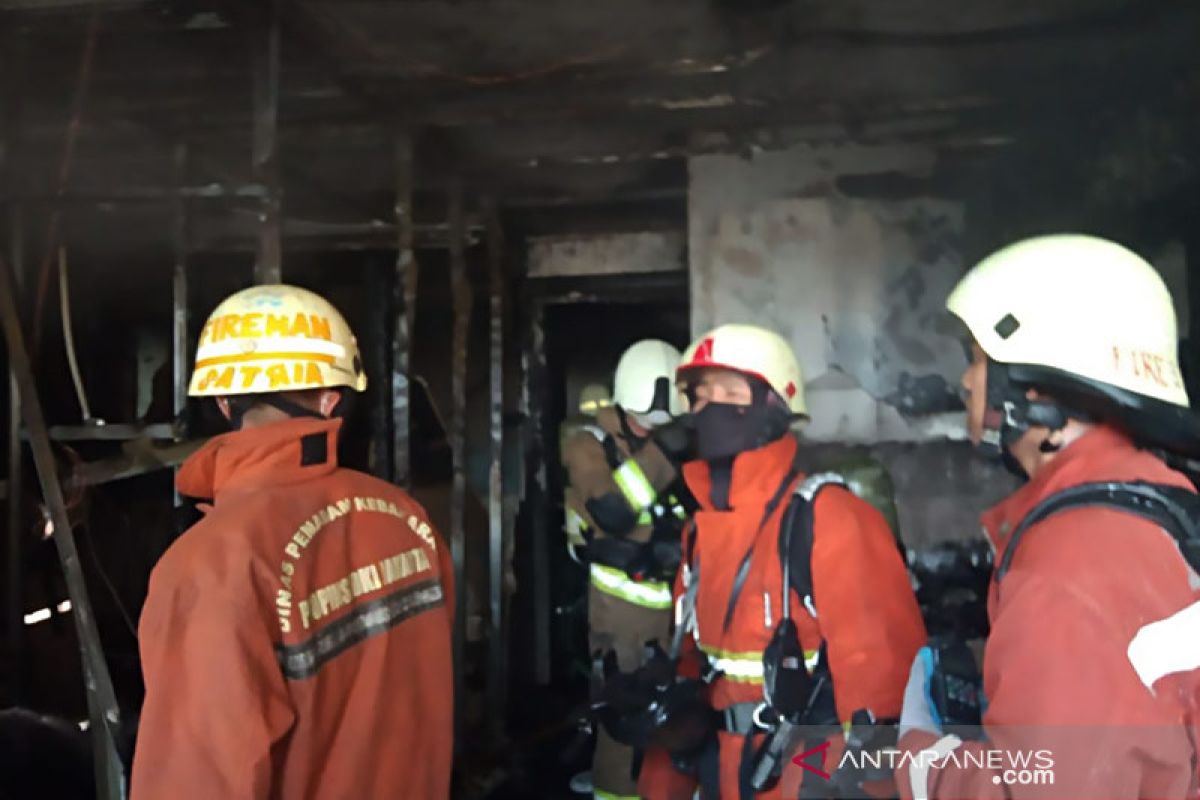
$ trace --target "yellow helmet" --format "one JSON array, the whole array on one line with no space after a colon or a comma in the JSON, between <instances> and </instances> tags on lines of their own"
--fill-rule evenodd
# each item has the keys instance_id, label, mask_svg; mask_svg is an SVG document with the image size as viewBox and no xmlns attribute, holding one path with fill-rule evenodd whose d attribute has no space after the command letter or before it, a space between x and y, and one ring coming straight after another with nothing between
<instances>
[{"instance_id":1,"label":"yellow helmet","mask_svg":"<svg viewBox=\"0 0 1200 800\"><path fill-rule=\"evenodd\" d=\"M613 405L608 389L602 385L593 383L585 385L580 392L578 408L579 412L587 416L596 416L600 409Z\"/></svg>"},{"instance_id":2,"label":"yellow helmet","mask_svg":"<svg viewBox=\"0 0 1200 800\"><path fill-rule=\"evenodd\" d=\"M324 298L308 290L288 285L262 285L243 290L225 299L212 313L201 332L188 395L195 397L247 395L343 386L362 393L368 384L355 336L338 310Z\"/></svg>"},{"instance_id":3,"label":"yellow helmet","mask_svg":"<svg viewBox=\"0 0 1200 800\"><path fill-rule=\"evenodd\" d=\"M761 379L786 402L791 413L797 415L807 415L803 373L792 349L783 336L762 327L742 324L726 324L706 333L690 345L684 353L676 372L676 380L684 380L688 371L703 367L728 369Z\"/></svg>"},{"instance_id":4,"label":"yellow helmet","mask_svg":"<svg viewBox=\"0 0 1200 800\"><path fill-rule=\"evenodd\" d=\"M988 402L993 423L985 423L985 446L1007 445L1010 435L1031 424L1061 426L1065 408L1120 420L1149 442L1190 450L1199 444L1197 419L1192 415L1178 359L1177 323L1171 296L1158 272L1137 254L1113 242L1086 235L1060 234L1031 238L1006 247L984 259L965 276L949 296L946 307L963 321L992 364L988 374ZM1043 388L1062 404L1056 417L1053 403L1025 401L1024 392L1028 386Z\"/></svg>"}]
</instances>

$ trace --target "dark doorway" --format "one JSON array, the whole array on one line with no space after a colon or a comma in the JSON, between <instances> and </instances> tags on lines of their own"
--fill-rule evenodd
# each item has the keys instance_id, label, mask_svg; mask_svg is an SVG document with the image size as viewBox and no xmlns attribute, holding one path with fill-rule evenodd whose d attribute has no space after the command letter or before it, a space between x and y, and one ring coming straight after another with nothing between
<instances>
[{"instance_id":1,"label":"dark doorway","mask_svg":"<svg viewBox=\"0 0 1200 800\"><path fill-rule=\"evenodd\" d=\"M526 750L529 761L517 769L515 784L496 797L570 797L567 787L571 774L588 766L591 749L587 736L579 733L574 723L587 706L590 662L587 644L587 568L571 559L563 531L563 494L565 479L560 456L560 435L565 422L576 414L580 389L593 382L611 389L612 374L623 351L639 339L658 338L684 349L690 338L688 289L685 272L647 275L624 275L590 279L529 281L522 306L530 435L528 453L529 487L517 526L516 566L519 587L512 616L511 729L515 738L530 736L547 745Z\"/></svg>"}]
</instances>

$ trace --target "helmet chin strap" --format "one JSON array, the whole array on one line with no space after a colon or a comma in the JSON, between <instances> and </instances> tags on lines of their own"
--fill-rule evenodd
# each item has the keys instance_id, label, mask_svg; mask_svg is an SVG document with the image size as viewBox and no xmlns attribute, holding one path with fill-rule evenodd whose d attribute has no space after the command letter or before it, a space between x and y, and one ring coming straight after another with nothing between
<instances>
[{"instance_id":1,"label":"helmet chin strap","mask_svg":"<svg viewBox=\"0 0 1200 800\"><path fill-rule=\"evenodd\" d=\"M229 397L230 422L234 430L241 430L247 413L257 405L265 405L275 408L292 418L312 418L316 419L339 418L344 416L349 401L345 392L339 392L341 399L329 417L324 416L320 412L276 394L270 394Z\"/></svg>"},{"instance_id":2,"label":"helmet chin strap","mask_svg":"<svg viewBox=\"0 0 1200 800\"><path fill-rule=\"evenodd\" d=\"M978 449L989 458L1002 461L1008 470L1027 480L1028 475L1011 454L1011 448L1031 427L1045 427L1052 433L1065 427L1070 415L1066 409L1057 403L1045 400L1029 400L1024 389L1011 381L1008 370L1004 365L989 360L987 368L987 403L983 423L983 433ZM1039 450L1044 453L1055 452L1061 448L1047 439L1039 444Z\"/></svg>"}]
</instances>

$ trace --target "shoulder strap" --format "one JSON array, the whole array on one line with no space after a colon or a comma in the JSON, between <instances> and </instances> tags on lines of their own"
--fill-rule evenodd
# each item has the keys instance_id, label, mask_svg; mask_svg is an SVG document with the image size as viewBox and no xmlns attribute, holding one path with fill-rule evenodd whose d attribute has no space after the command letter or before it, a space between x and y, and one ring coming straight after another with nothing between
<instances>
[{"instance_id":1,"label":"shoulder strap","mask_svg":"<svg viewBox=\"0 0 1200 800\"><path fill-rule=\"evenodd\" d=\"M829 485L847 486L846 481L837 473L828 472L810 475L797 487L782 520L779 537L779 551L783 574L783 589L781 594L784 618L790 618L790 604L785 597L789 588L795 592L799 599L815 617L811 560L815 529L814 502L822 489Z\"/></svg>"},{"instance_id":2,"label":"shoulder strap","mask_svg":"<svg viewBox=\"0 0 1200 800\"><path fill-rule=\"evenodd\" d=\"M729 631L737 603L746 581L759 535L800 473L801 450L798 446L787 473L766 506L753 538L739 565L727 605L722 631Z\"/></svg>"},{"instance_id":3,"label":"shoulder strap","mask_svg":"<svg viewBox=\"0 0 1200 800\"><path fill-rule=\"evenodd\" d=\"M1175 539L1184 558L1193 569L1200 573L1200 496L1184 488L1143 482L1108 482L1084 484L1064 490L1045 499L1023 518L1011 535L1002 558L996 570L996 581L1001 580L1008 572L1022 537L1033 525L1063 511L1086 506L1102 506L1140 516L1159 525Z\"/></svg>"},{"instance_id":4,"label":"shoulder strap","mask_svg":"<svg viewBox=\"0 0 1200 800\"><path fill-rule=\"evenodd\" d=\"M623 463L624 459L614 436L610 434L606 434L602 440L602 444L604 448L606 459L611 469L616 469Z\"/></svg>"},{"instance_id":5,"label":"shoulder strap","mask_svg":"<svg viewBox=\"0 0 1200 800\"><path fill-rule=\"evenodd\" d=\"M602 427L594 424L585 424L579 429L590 434L603 446L606 460L611 469L616 469L623 461L623 456L613 435Z\"/></svg>"}]
</instances>

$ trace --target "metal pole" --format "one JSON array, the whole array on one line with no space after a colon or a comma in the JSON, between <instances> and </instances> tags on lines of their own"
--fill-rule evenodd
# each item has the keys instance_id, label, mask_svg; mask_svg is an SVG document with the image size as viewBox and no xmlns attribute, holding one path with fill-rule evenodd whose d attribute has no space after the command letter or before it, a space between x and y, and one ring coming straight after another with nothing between
<instances>
[{"instance_id":1,"label":"metal pole","mask_svg":"<svg viewBox=\"0 0 1200 800\"><path fill-rule=\"evenodd\" d=\"M189 375L188 346L188 281L187 276L189 213L189 203L182 195L175 199L173 234L174 265L173 270L173 413L176 424L180 426L181 433L186 430L184 418L187 406ZM174 153L175 172L181 187L187 178L188 146L182 143L176 146Z\"/></svg>"},{"instance_id":2,"label":"metal pole","mask_svg":"<svg viewBox=\"0 0 1200 800\"><path fill-rule=\"evenodd\" d=\"M9 376L9 405L7 483L7 529L8 537L7 560L7 613L8 649L11 668L11 702L19 705L24 699L25 660L24 656L23 537L21 508L23 468L23 453L21 441L21 400L15 374L10 365ZM23 279L24 264L23 221L21 207L14 205L9 212L10 254L18 286Z\"/></svg>"},{"instance_id":3,"label":"metal pole","mask_svg":"<svg viewBox=\"0 0 1200 800\"><path fill-rule=\"evenodd\" d=\"M51 517L55 541L69 594L81 650L94 746L97 796L109 800L119 800L124 797L124 776L115 746L115 733L120 721L115 695L92 610L56 467L24 337L13 289L13 280L6 259L0 258L0 321L3 325L10 363L20 392L22 411L43 496Z\"/></svg>"},{"instance_id":4,"label":"metal pole","mask_svg":"<svg viewBox=\"0 0 1200 800\"><path fill-rule=\"evenodd\" d=\"M452 361L452 415L449 434L452 453L453 477L451 500L451 549L455 572L455 615L453 633L455 660L455 697L462 698L465 649L465 623L466 613L464 508L466 500L465 453L466 378L468 338L471 309L471 289L467 276L465 245L465 221L462 184L456 180L451 191L449 210L451 284L453 300ZM462 714L456 713L456 731ZM456 703L456 712L462 706Z\"/></svg>"},{"instance_id":5,"label":"metal pole","mask_svg":"<svg viewBox=\"0 0 1200 800\"><path fill-rule=\"evenodd\" d=\"M490 630L488 649L487 697L494 737L503 738L506 698L507 639L503 605L505 568L504 513L502 497L503 427L503 339L504 283L504 241L498 210L494 201L489 199L486 210L487 242L490 288L490 395L491 459L489 477L489 608Z\"/></svg>"},{"instance_id":6,"label":"metal pole","mask_svg":"<svg viewBox=\"0 0 1200 800\"><path fill-rule=\"evenodd\" d=\"M362 343L364 360L367 372L373 380L367 394L370 399L370 429L369 472L379 478L386 481L392 478L392 407L390 385L382 378L392 372L389 360L392 317L391 295L394 282L394 263L372 257L365 265L366 316L367 327Z\"/></svg>"},{"instance_id":7,"label":"metal pole","mask_svg":"<svg viewBox=\"0 0 1200 800\"><path fill-rule=\"evenodd\" d=\"M189 205L186 198L181 195L175 199L173 230L173 253L174 259L172 289L173 304L172 333L173 381L173 421L180 437L186 437L187 425L187 400L189 383L188 334L188 291L187 268L189 220ZM173 156L177 185L182 188L187 184L188 148L184 142L176 145ZM183 501L178 491L172 488L174 506L179 507Z\"/></svg>"},{"instance_id":8,"label":"metal pole","mask_svg":"<svg viewBox=\"0 0 1200 800\"><path fill-rule=\"evenodd\" d=\"M412 207L413 188L412 179L413 145L409 136L399 136L396 143L396 191L394 211L396 220L397 256L393 294L393 303L396 310L392 357L393 361L392 380L393 427L392 464L394 483L407 488L411 487L410 454L410 378L412 333L415 319L419 270L413 251L414 229Z\"/></svg>"},{"instance_id":9,"label":"metal pole","mask_svg":"<svg viewBox=\"0 0 1200 800\"><path fill-rule=\"evenodd\" d=\"M534 672L536 682L542 686L551 682L551 615L550 566L547 525L548 505L545 448L545 400L548 392L544 340L544 305L536 302L531 311L524 363L526 378L525 395L526 415L531 427L530 467L533 483L527 494L530 510L534 611Z\"/></svg>"},{"instance_id":10,"label":"metal pole","mask_svg":"<svg viewBox=\"0 0 1200 800\"><path fill-rule=\"evenodd\" d=\"M21 512L23 463L22 457L20 396L15 377L10 365L9 374L9 404L6 523L7 527L6 632L9 672L8 701L15 706L23 703L25 678L22 521ZM0 166L3 170L3 187L11 192L19 187L16 174L21 88L17 78L22 60L19 40L15 33L3 38L5 52L3 97L5 125L0 129ZM22 205L15 203L9 208L9 252L18 283L23 279L24 263Z\"/></svg>"},{"instance_id":11,"label":"metal pole","mask_svg":"<svg viewBox=\"0 0 1200 800\"><path fill-rule=\"evenodd\" d=\"M281 0L270 0L269 19L264 21L264 39L253 51L254 70L254 130L253 167L255 179L267 189L260 213L259 245L253 280L260 285L278 283L282 280L281 251L280 193L277 154L277 134L280 81L280 24Z\"/></svg>"}]
</instances>

